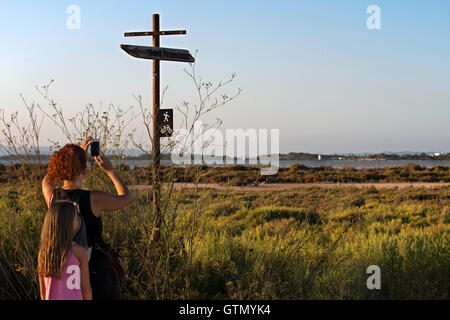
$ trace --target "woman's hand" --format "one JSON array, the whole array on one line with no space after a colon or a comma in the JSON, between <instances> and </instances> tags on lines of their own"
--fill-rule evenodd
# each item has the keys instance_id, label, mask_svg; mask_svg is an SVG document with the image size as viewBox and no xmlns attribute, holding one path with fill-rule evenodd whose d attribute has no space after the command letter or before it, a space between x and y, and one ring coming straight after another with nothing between
<instances>
[{"instance_id":1,"label":"woman's hand","mask_svg":"<svg viewBox=\"0 0 450 320\"><path fill-rule=\"evenodd\" d=\"M82 143L81 142L80 147L84 150L89 161L91 161L92 160L89 155L87 151L89 147L93 142L93 137L89 136L90 137L86 137Z\"/></svg>"},{"instance_id":2,"label":"woman's hand","mask_svg":"<svg viewBox=\"0 0 450 320\"><path fill-rule=\"evenodd\" d=\"M114 167L110 159L105 156L99 155L101 156L98 156L94 157L95 162L98 164L101 169L107 173L113 172L114 171Z\"/></svg>"}]
</instances>

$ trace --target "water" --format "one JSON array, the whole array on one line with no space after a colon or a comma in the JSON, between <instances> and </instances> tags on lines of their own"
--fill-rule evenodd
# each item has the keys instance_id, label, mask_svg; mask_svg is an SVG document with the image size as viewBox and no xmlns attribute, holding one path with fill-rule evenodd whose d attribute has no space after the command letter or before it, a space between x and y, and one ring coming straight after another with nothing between
<instances>
[{"instance_id":1,"label":"water","mask_svg":"<svg viewBox=\"0 0 450 320\"><path fill-rule=\"evenodd\" d=\"M353 167L357 169L370 168L378 168L394 166L402 166L410 164L419 165L427 167L442 166L450 166L450 161L411 160L406 160L396 161L392 160L388 161L359 161L341 160L319 161L318 160L312 161L290 160L280 160L279 163L280 167L288 167L293 164L305 165L309 167L330 166L334 168L340 168ZM142 160L129 160L124 162L133 167L147 165L147 162ZM249 163L249 161L239 160L234 163L240 165L254 165L254 163ZM218 166L223 166L228 164L218 164L205 162L207 165ZM170 164L171 162L167 160L162 160L161 164ZM266 161L261 164L268 164Z\"/></svg>"},{"instance_id":2,"label":"water","mask_svg":"<svg viewBox=\"0 0 450 320\"><path fill-rule=\"evenodd\" d=\"M310 167L329 166L336 168L340 168L353 167L357 169L370 168L378 168L396 166L402 166L410 164L418 165L427 167L442 166L450 166L450 161L441 161L419 160L387 160L385 161L381 160L367 161L333 160L328 161L324 160L321 161L317 160L312 161L290 160L280 160L279 163L280 167L288 167L293 164L297 164ZM148 162L144 160L124 160L119 162L125 164L126 164L133 168L147 165ZM234 164L243 165L254 165L254 163L249 163L249 161L237 160ZM217 164L210 162L206 162L207 165L218 166L229 165L227 164ZM8 165L12 163L8 160L4 160L0 160L0 164ZM171 164L170 160L162 160L161 164ZM33 161L27 161L27 163L37 163ZM268 164L267 162L259 164ZM42 162L46 164L46 161Z\"/></svg>"}]
</instances>

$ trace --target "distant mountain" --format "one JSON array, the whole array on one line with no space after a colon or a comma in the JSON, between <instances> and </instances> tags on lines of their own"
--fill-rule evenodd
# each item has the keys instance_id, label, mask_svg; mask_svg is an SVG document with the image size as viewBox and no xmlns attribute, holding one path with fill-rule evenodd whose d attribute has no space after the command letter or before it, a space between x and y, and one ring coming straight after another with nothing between
<instances>
[{"instance_id":1,"label":"distant mountain","mask_svg":"<svg viewBox=\"0 0 450 320\"><path fill-rule=\"evenodd\" d=\"M418 155L423 153L428 154L433 154L437 152L441 153L445 153L446 152L434 151L429 151L425 152L419 151L400 151L396 152L390 151L384 151L377 153L371 152L351 153L339 153L335 154L329 153L321 153L321 155L331 155L348 156L352 156L350 155L357 156L367 156L380 154L397 155L401 156L404 155Z\"/></svg>"},{"instance_id":2,"label":"distant mountain","mask_svg":"<svg viewBox=\"0 0 450 320\"><path fill-rule=\"evenodd\" d=\"M429 151L425 152L411 151L402 151L396 152L386 151L381 152L384 154L389 154L406 155L414 155L423 154L421 153L429 154L434 153L439 151Z\"/></svg>"}]
</instances>

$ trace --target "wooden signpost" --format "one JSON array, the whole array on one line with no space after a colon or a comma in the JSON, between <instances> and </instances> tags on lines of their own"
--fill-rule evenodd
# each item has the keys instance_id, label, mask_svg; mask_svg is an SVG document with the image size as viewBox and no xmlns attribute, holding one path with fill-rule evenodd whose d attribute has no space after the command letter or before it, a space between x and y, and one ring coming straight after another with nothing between
<instances>
[{"instance_id":1,"label":"wooden signpost","mask_svg":"<svg viewBox=\"0 0 450 320\"><path fill-rule=\"evenodd\" d=\"M121 48L130 55L137 58L144 59L153 60L153 139L152 144L153 176L153 210L155 218L155 228L151 238L155 241L159 241L160 237L161 216L160 207L160 195L161 191L160 178L160 137L171 137L173 130L173 109L160 109L160 60L192 63L196 61L187 50L166 48L160 48L160 36L171 35L182 35L186 34L186 30L160 31L160 27L159 14L153 14L153 31L145 32L132 32L124 33L125 37L153 36L153 47L129 45L121 45Z\"/></svg>"}]
</instances>

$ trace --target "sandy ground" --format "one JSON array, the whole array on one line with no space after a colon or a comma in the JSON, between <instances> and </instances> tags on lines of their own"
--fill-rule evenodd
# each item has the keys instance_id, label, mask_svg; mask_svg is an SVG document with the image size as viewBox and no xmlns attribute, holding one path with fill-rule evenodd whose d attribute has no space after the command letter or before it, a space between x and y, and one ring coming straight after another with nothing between
<instances>
[{"instance_id":1,"label":"sandy ground","mask_svg":"<svg viewBox=\"0 0 450 320\"><path fill-rule=\"evenodd\" d=\"M399 189L411 187L423 187L430 188L435 187L450 186L450 183L435 183L415 182L413 183L340 183L342 184L334 183L281 183L261 184L257 186L229 186L212 183L203 183L196 185L200 188L207 188L219 190L231 190L254 191L267 191L287 190L300 188L319 187L330 188L338 186L347 187L354 187L361 188L374 186L378 189L390 189L399 188ZM195 183L175 183L174 189L178 190L188 188L195 188ZM136 189L151 188L151 186L143 185L133 185L130 189Z\"/></svg>"}]
</instances>

